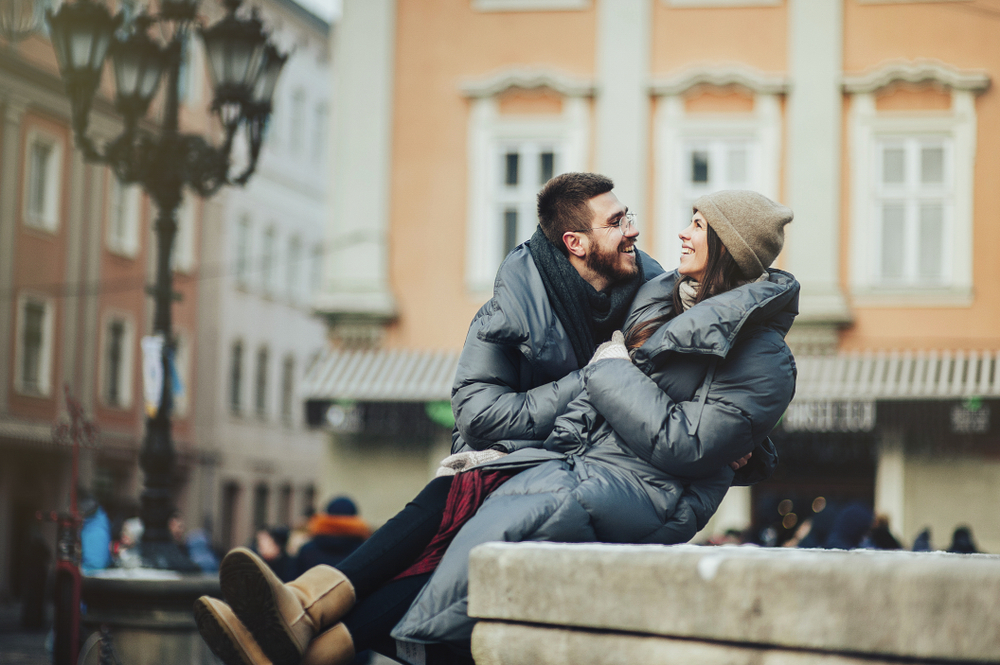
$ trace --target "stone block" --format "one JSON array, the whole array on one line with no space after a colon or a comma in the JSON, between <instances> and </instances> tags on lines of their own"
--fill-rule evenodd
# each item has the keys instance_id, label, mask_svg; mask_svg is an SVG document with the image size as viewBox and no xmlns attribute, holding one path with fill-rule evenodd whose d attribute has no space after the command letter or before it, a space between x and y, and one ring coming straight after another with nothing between
<instances>
[{"instance_id":1,"label":"stone block","mask_svg":"<svg viewBox=\"0 0 1000 665\"><path fill-rule=\"evenodd\" d=\"M1000 661L1000 556L872 551L840 551L720 547L529 543L490 543L471 552L469 614L478 618L543 625L864 656L967 661Z\"/></svg>"}]
</instances>

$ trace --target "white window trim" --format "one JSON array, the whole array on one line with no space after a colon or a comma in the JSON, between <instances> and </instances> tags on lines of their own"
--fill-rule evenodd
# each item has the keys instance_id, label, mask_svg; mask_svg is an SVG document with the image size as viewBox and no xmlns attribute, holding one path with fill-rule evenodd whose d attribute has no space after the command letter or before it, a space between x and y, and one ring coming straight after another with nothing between
<instances>
[{"instance_id":1,"label":"white window trim","mask_svg":"<svg viewBox=\"0 0 1000 665\"><path fill-rule=\"evenodd\" d=\"M196 250L197 244L195 240L198 235L198 223L197 204L192 194L186 192L176 214L177 228L174 240L174 246L172 254L172 268L174 272L191 273L196 266Z\"/></svg>"},{"instance_id":2,"label":"white window trim","mask_svg":"<svg viewBox=\"0 0 1000 665\"><path fill-rule=\"evenodd\" d=\"M977 128L974 91L951 89L952 108L949 112L911 111L877 112L874 93L870 92L853 95L849 117L851 132L851 287L855 306L900 307L969 307L972 303L974 170ZM883 137L920 135L945 136L951 138L953 153L953 204L951 257L946 257L946 264L951 266L951 285L943 288L917 287L882 287L876 283L872 269L876 245L870 240L875 228L871 203L871 190L874 176L872 158L877 141Z\"/></svg>"},{"instance_id":3,"label":"white window trim","mask_svg":"<svg viewBox=\"0 0 1000 665\"><path fill-rule=\"evenodd\" d=\"M754 109L752 113L686 114L682 90L661 98L655 118L656 200L656 230L652 255L668 270L676 266L680 250L680 242L677 237L676 210L677 203L683 196L680 174L683 168L682 155L684 144L691 139L709 136L717 138L745 138L755 142L759 157L760 171L758 175L760 193L773 199L778 200L781 148L782 124L780 98L778 94L758 93L754 95Z\"/></svg>"},{"instance_id":4,"label":"white window trim","mask_svg":"<svg viewBox=\"0 0 1000 665\"><path fill-rule=\"evenodd\" d=\"M491 291L499 262L499 248L503 241L503 229L496 223L495 211L490 198L491 184L496 176L495 147L503 142L528 141L555 141L561 146L559 172L587 171L589 138L591 121L588 100L582 96L563 96L563 112L557 115L532 115L528 116L506 115L500 113L498 96L492 95L472 99L469 129L469 221L466 256L466 281L469 292L485 295Z\"/></svg>"},{"instance_id":5,"label":"white window trim","mask_svg":"<svg viewBox=\"0 0 1000 665\"><path fill-rule=\"evenodd\" d=\"M592 0L472 0L472 9L479 12L528 11L541 11L578 10L589 9Z\"/></svg>"},{"instance_id":6,"label":"white window trim","mask_svg":"<svg viewBox=\"0 0 1000 665\"><path fill-rule=\"evenodd\" d=\"M63 165L63 141L57 136L38 129L33 129L28 132L25 145L25 165L23 189L23 203L22 207L24 223L31 228L56 233L60 227ZM48 144L52 150L48 166L45 201L49 204L41 216L34 215L30 209L31 171L31 147L37 142Z\"/></svg>"},{"instance_id":7,"label":"white window trim","mask_svg":"<svg viewBox=\"0 0 1000 665\"><path fill-rule=\"evenodd\" d=\"M15 361L15 389L19 394L37 397L50 397L52 393L53 345L55 306L53 299L33 293L20 294L17 303L17 331ZM45 313L42 334L41 350L39 364L39 384L37 392L26 388L23 381L24 325L25 327L24 305L29 300L43 303Z\"/></svg>"},{"instance_id":8,"label":"white window trim","mask_svg":"<svg viewBox=\"0 0 1000 665\"><path fill-rule=\"evenodd\" d=\"M138 185L118 182L116 174L110 173L106 242L108 250L115 254L129 258L135 258L139 250L139 240L143 205L142 192ZM113 200L116 186L125 190L125 206L126 226L125 235L120 238L114 234Z\"/></svg>"},{"instance_id":9,"label":"white window trim","mask_svg":"<svg viewBox=\"0 0 1000 665\"><path fill-rule=\"evenodd\" d=\"M777 6L781 5L783 0L662 0L664 4L674 7L757 7Z\"/></svg>"},{"instance_id":10,"label":"white window trim","mask_svg":"<svg viewBox=\"0 0 1000 665\"><path fill-rule=\"evenodd\" d=\"M126 312L110 310L104 313L101 329L100 345L100 361L99 390L101 403L108 408L125 410L131 408L133 401L133 370L135 338L135 326L132 316ZM110 324L114 321L120 321L124 323L124 331L122 365L120 370L119 385L121 401L117 403L110 403L107 398L107 364L109 360L107 356Z\"/></svg>"}]
</instances>

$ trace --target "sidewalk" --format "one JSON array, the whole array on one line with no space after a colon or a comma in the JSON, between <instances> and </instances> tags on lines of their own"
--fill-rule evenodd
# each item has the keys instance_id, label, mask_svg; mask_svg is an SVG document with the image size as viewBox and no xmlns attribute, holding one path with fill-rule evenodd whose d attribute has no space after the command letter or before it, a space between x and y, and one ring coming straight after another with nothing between
<instances>
[{"instance_id":1,"label":"sidewalk","mask_svg":"<svg viewBox=\"0 0 1000 665\"><path fill-rule=\"evenodd\" d=\"M51 659L44 646L48 628L36 631L25 631L20 626L20 603L0 603L0 662L4 665L50 665ZM49 608L49 616L51 619L51 608Z\"/></svg>"}]
</instances>

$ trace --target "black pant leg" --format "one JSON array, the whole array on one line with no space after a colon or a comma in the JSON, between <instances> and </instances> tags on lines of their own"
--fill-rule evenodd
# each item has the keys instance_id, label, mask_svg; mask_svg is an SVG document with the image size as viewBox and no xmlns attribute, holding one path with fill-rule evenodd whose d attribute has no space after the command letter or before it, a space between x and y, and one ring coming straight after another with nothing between
<instances>
[{"instance_id":1,"label":"black pant leg","mask_svg":"<svg viewBox=\"0 0 1000 665\"><path fill-rule=\"evenodd\" d=\"M357 652L386 644L389 640L389 634L394 626L399 622L430 577L431 572L408 577L388 583L358 602L342 620L352 637Z\"/></svg>"},{"instance_id":2,"label":"black pant leg","mask_svg":"<svg viewBox=\"0 0 1000 665\"><path fill-rule=\"evenodd\" d=\"M441 523L445 506L454 476L444 476L433 480L401 511L373 534L369 539L336 566L352 582L359 600L367 597L412 564L422 552L436 533Z\"/></svg>"}]
</instances>

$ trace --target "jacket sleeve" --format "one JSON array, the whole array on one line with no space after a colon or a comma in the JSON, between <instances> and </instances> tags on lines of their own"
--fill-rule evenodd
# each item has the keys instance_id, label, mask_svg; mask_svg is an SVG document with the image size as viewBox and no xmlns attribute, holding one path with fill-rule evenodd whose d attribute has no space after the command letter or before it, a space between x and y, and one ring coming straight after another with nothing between
<instances>
[{"instance_id":1,"label":"jacket sleeve","mask_svg":"<svg viewBox=\"0 0 1000 665\"><path fill-rule=\"evenodd\" d=\"M510 452L516 449L541 444L552 429L556 418L583 388L582 373L577 370L558 380L535 387L523 392L519 391L524 360L517 348L480 340L472 329L460 358L452 394L452 406L458 431L466 443L476 450L494 447Z\"/></svg>"},{"instance_id":2,"label":"jacket sleeve","mask_svg":"<svg viewBox=\"0 0 1000 665\"><path fill-rule=\"evenodd\" d=\"M794 369L788 349L765 343L755 345L749 350L734 350L719 368L703 402L696 397L691 401L674 401L651 379L630 363L620 360L601 361L585 368L585 384L594 407L602 414L628 447L639 457L664 472L687 478L706 478L716 473L719 468L753 451L772 429L790 401L794 383Z\"/></svg>"}]
</instances>

